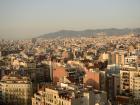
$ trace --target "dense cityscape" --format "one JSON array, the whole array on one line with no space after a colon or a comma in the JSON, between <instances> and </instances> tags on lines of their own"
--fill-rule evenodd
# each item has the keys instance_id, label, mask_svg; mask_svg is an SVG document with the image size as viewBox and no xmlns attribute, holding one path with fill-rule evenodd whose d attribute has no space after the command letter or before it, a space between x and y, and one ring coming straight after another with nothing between
<instances>
[{"instance_id":1,"label":"dense cityscape","mask_svg":"<svg viewBox=\"0 0 140 105\"><path fill-rule=\"evenodd\" d=\"M0 0L0 105L140 105L140 0Z\"/></svg>"},{"instance_id":2,"label":"dense cityscape","mask_svg":"<svg viewBox=\"0 0 140 105\"><path fill-rule=\"evenodd\" d=\"M140 36L132 33L127 35L119 36L98 35L93 37L67 38L46 39L44 38L34 38L30 40L7 40L1 39L0 42L0 101L1 105L140 105L140 44Z\"/></svg>"}]
</instances>

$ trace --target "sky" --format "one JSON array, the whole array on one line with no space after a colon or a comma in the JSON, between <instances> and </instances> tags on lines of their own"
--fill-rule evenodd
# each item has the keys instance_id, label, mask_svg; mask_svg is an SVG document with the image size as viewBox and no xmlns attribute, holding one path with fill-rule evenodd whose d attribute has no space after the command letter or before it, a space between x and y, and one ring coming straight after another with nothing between
<instances>
[{"instance_id":1,"label":"sky","mask_svg":"<svg viewBox=\"0 0 140 105\"><path fill-rule=\"evenodd\" d=\"M66 29L67 30L82 30L89 29L116 28L133 28L140 27L140 0L0 0L0 40L1 38L12 39L26 39L34 37L51 32L53 32Z\"/></svg>"}]
</instances>

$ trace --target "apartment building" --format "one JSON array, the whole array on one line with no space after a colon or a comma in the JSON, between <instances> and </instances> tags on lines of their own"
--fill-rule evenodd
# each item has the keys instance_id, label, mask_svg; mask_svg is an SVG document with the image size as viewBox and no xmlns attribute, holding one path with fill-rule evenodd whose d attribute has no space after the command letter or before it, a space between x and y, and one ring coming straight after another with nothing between
<instances>
[{"instance_id":1,"label":"apartment building","mask_svg":"<svg viewBox=\"0 0 140 105\"><path fill-rule=\"evenodd\" d=\"M51 85L50 85L46 87L45 90L39 92L33 95L35 96L32 98L32 105L86 105L84 101L84 97L83 96L80 92L64 88Z\"/></svg>"},{"instance_id":2,"label":"apartment building","mask_svg":"<svg viewBox=\"0 0 140 105\"><path fill-rule=\"evenodd\" d=\"M134 102L137 101L140 105L140 101L137 100L140 100L140 71L133 68L122 68L120 71L120 92L122 95L131 96L133 98Z\"/></svg>"},{"instance_id":3,"label":"apartment building","mask_svg":"<svg viewBox=\"0 0 140 105\"><path fill-rule=\"evenodd\" d=\"M139 58L135 55L131 56L129 56L125 57L125 65L129 65L137 62L137 58Z\"/></svg>"},{"instance_id":4,"label":"apartment building","mask_svg":"<svg viewBox=\"0 0 140 105\"><path fill-rule=\"evenodd\" d=\"M3 103L6 105L8 104L13 105L29 105L31 104L32 88L32 83L31 83L29 78L27 77L11 76L3 76L3 77L0 82L0 98L1 96L0 100L2 104Z\"/></svg>"},{"instance_id":5,"label":"apartment building","mask_svg":"<svg viewBox=\"0 0 140 105\"><path fill-rule=\"evenodd\" d=\"M61 82L61 86L55 85L46 85L48 86L42 89L44 90L41 90L34 94L34 97L32 99L32 105L107 105L107 93L103 91L95 90L94 91L92 87L89 87L83 88L76 86L78 85L67 84L63 84L63 87L62 84Z\"/></svg>"}]
</instances>

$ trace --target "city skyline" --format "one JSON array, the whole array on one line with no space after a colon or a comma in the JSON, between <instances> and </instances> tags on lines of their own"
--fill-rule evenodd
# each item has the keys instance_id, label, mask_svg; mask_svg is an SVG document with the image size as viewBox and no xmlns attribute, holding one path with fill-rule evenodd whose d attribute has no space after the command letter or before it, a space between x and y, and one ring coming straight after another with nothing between
<instances>
[{"instance_id":1,"label":"city skyline","mask_svg":"<svg viewBox=\"0 0 140 105\"><path fill-rule=\"evenodd\" d=\"M140 0L0 0L0 105L140 105L140 20L139 22L140 16L139 12L140 8Z\"/></svg>"},{"instance_id":2,"label":"city skyline","mask_svg":"<svg viewBox=\"0 0 140 105\"><path fill-rule=\"evenodd\" d=\"M78 1L70 0L71 1L65 0L58 1L54 0L40 0L42 1L32 0L29 1L25 0L20 0L22 1L16 0L11 1L9 0L0 0L0 11L1 15L0 22L0 38L13 39L26 39L42 35L47 33L65 29L68 30L78 30L104 28L136 28L140 27L140 23L139 20L140 16L139 12L140 8L140 1L138 0L123 0L125 1L119 0L109 0L105 1L97 0L76 0Z\"/></svg>"}]
</instances>

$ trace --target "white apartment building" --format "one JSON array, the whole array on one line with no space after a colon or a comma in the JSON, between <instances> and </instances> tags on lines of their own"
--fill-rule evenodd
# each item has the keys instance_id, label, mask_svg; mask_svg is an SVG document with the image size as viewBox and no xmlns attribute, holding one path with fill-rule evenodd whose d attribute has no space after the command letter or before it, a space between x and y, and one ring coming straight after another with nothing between
<instances>
[{"instance_id":1,"label":"white apartment building","mask_svg":"<svg viewBox=\"0 0 140 105\"><path fill-rule=\"evenodd\" d=\"M120 70L120 93L127 95L132 95L134 98L135 99L133 100L138 99L140 100L140 71L132 68L122 68L124 69Z\"/></svg>"}]
</instances>

